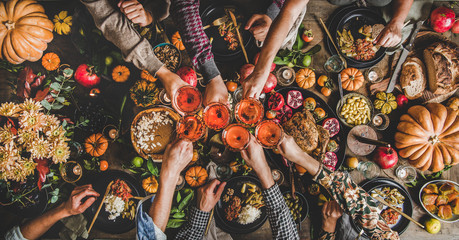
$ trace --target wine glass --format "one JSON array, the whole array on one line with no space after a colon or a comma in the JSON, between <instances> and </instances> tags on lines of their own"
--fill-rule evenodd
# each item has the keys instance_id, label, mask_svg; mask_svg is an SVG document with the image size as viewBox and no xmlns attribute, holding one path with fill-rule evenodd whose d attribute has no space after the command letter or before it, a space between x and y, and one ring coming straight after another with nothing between
<instances>
[{"instance_id":1,"label":"wine glass","mask_svg":"<svg viewBox=\"0 0 459 240\"><path fill-rule=\"evenodd\" d=\"M185 86L180 87L174 95L173 99L174 99L173 103L174 105L178 110L187 114L192 114L197 112L200 110L202 102L202 96L198 89L192 86L187 85Z\"/></svg>"},{"instance_id":2,"label":"wine glass","mask_svg":"<svg viewBox=\"0 0 459 240\"><path fill-rule=\"evenodd\" d=\"M82 168L80 164L74 161L69 161L65 163L64 163L62 167L60 169L60 174L63 180L68 183L74 183L81 179L83 173Z\"/></svg>"},{"instance_id":3,"label":"wine glass","mask_svg":"<svg viewBox=\"0 0 459 240\"><path fill-rule=\"evenodd\" d=\"M258 142L265 148L272 149L277 147L281 140L283 136L283 132L282 128L279 124L272 120L265 120L258 124L255 130L255 135Z\"/></svg>"},{"instance_id":4,"label":"wine glass","mask_svg":"<svg viewBox=\"0 0 459 240\"><path fill-rule=\"evenodd\" d=\"M217 102L209 104L205 109L204 108L203 115L204 121L207 127L208 127L214 130L219 131L225 128L229 125L231 118L230 110L229 109L227 105L220 103L215 103Z\"/></svg>"},{"instance_id":5,"label":"wine glass","mask_svg":"<svg viewBox=\"0 0 459 240\"><path fill-rule=\"evenodd\" d=\"M206 128L201 118L197 115L187 115L182 118L179 121L176 128L177 134L179 138L184 138L194 142L198 140L204 135Z\"/></svg>"},{"instance_id":6,"label":"wine glass","mask_svg":"<svg viewBox=\"0 0 459 240\"><path fill-rule=\"evenodd\" d=\"M237 121L245 125L252 127L260 123L263 118L264 114L264 109L260 101L254 98L245 98L236 104L235 109L235 116Z\"/></svg>"},{"instance_id":7,"label":"wine glass","mask_svg":"<svg viewBox=\"0 0 459 240\"><path fill-rule=\"evenodd\" d=\"M250 141L250 135L249 131L240 124L231 124L223 130L222 135L222 139L225 145L226 146L232 151L241 151L247 148Z\"/></svg>"}]
</instances>

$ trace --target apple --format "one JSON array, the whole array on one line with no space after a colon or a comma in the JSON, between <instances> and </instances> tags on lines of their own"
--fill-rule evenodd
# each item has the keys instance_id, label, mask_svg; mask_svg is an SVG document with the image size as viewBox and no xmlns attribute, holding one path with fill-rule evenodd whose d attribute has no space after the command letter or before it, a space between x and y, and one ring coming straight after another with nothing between
<instances>
[{"instance_id":1,"label":"apple","mask_svg":"<svg viewBox=\"0 0 459 240\"><path fill-rule=\"evenodd\" d=\"M404 106L408 103L408 99L405 95L401 94L400 94L396 97L396 101L399 108Z\"/></svg>"},{"instance_id":2,"label":"apple","mask_svg":"<svg viewBox=\"0 0 459 240\"><path fill-rule=\"evenodd\" d=\"M83 86L87 88L91 88L99 84L100 82L100 77L95 73L94 66L92 66L85 64L81 64L77 69L74 76L76 81Z\"/></svg>"},{"instance_id":3,"label":"apple","mask_svg":"<svg viewBox=\"0 0 459 240\"><path fill-rule=\"evenodd\" d=\"M398 161L398 157L397 153L393 148L389 147L390 148L384 147L377 147L374 154L374 160L382 169L386 169L391 168L396 165Z\"/></svg>"}]
</instances>

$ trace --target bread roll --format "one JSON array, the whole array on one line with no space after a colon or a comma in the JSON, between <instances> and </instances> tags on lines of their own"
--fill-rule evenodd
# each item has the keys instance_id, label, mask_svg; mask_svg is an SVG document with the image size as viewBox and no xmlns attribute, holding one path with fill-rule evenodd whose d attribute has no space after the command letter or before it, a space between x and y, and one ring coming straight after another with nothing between
<instances>
[{"instance_id":1,"label":"bread roll","mask_svg":"<svg viewBox=\"0 0 459 240\"><path fill-rule=\"evenodd\" d=\"M402 70L400 78L400 84L406 97L411 100L416 99L422 96L424 89L425 91L427 81L426 77L426 73L425 66L419 58L415 57L408 57L402 66Z\"/></svg>"}]
</instances>

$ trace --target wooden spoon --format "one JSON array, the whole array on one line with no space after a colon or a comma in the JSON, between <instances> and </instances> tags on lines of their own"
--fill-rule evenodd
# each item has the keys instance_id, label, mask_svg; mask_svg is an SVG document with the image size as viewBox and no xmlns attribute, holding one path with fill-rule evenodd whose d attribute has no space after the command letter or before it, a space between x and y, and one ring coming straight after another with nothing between
<instances>
[{"instance_id":1,"label":"wooden spoon","mask_svg":"<svg viewBox=\"0 0 459 240\"><path fill-rule=\"evenodd\" d=\"M111 186L113 183L113 181L111 181L108 185L106 189L105 193L98 208L96 212L88 229L88 236L90 232L96 219L98 216L103 204L104 204L104 201L110 190Z\"/></svg>"}]
</instances>

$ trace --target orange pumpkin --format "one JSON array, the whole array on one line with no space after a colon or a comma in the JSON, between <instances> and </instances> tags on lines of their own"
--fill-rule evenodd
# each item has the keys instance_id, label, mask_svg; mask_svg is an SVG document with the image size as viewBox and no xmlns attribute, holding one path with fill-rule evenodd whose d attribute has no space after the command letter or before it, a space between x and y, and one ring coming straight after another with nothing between
<instances>
[{"instance_id":1,"label":"orange pumpkin","mask_svg":"<svg viewBox=\"0 0 459 240\"><path fill-rule=\"evenodd\" d=\"M176 32L172 35L172 44L176 47L181 51L185 50L185 46L184 45L181 37L178 31Z\"/></svg>"},{"instance_id":2,"label":"orange pumpkin","mask_svg":"<svg viewBox=\"0 0 459 240\"><path fill-rule=\"evenodd\" d=\"M361 71L355 68L346 68L340 73L341 77L342 85L343 89L347 90L348 91L354 91L359 89L363 85L364 81L364 77Z\"/></svg>"},{"instance_id":3,"label":"orange pumpkin","mask_svg":"<svg viewBox=\"0 0 459 240\"><path fill-rule=\"evenodd\" d=\"M315 74L311 69L307 68L302 68L304 69L300 69L296 74L296 81L299 87L306 89L311 87L315 84L316 80L316 78Z\"/></svg>"},{"instance_id":4,"label":"orange pumpkin","mask_svg":"<svg viewBox=\"0 0 459 240\"><path fill-rule=\"evenodd\" d=\"M14 64L19 64L27 60L32 62L37 61L42 57L44 51L47 47L47 43L51 42L53 38L53 22L49 20L42 5L38 4L36 0L10 0L5 3L0 1L0 46L3 58Z\"/></svg>"},{"instance_id":5,"label":"orange pumpkin","mask_svg":"<svg viewBox=\"0 0 459 240\"><path fill-rule=\"evenodd\" d=\"M149 177L142 180L142 186L145 191L152 194L157 192L158 186L158 182L154 175Z\"/></svg>"},{"instance_id":6,"label":"orange pumpkin","mask_svg":"<svg viewBox=\"0 0 459 240\"><path fill-rule=\"evenodd\" d=\"M423 171L430 169L431 171L436 172L441 171L447 165L454 165L459 163L459 119L455 111L438 103L430 103L425 106L417 105L408 109L407 114L403 114L397 127L397 131L395 135L395 145L399 150L399 155L404 158L408 158L411 165Z\"/></svg>"},{"instance_id":7,"label":"orange pumpkin","mask_svg":"<svg viewBox=\"0 0 459 240\"><path fill-rule=\"evenodd\" d=\"M60 59L58 55L52 52L48 52L50 53L45 54L42 59L42 65L46 70L51 71L57 70L60 64Z\"/></svg>"},{"instance_id":8,"label":"orange pumpkin","mask_svg":"<svg viewBox=\"0 0 459 240\"><path fill-rule=\"evenodd\" d=\"M154 82L158 79L156 78L146 70L142 70L141 75L141 79L142 79L146 80L150 82Z\"/></svg>"},{"instance_id":9,"label":"orange pumpkin","mask_svg":"<svg viewBox=\"0 0 459 240\"><path fill-rule=\"evenodd\" d=\"M91 135L85 140L84 145L85 151L90 155L94 157L98 157L104 154L106 151L108 147L108 142L106 138L100 133L96 133Z\"/></svg>"},{"instance_id":10,"label":"orange pumpkin","mask_svg":"<svg viewBox=\"0 0 459 240\"><path fill-rule=\"evenodd\" d=\"M190 167L186 172L185 177L186 182L192 187L198 187L203 185L206 181L208 177L208 173L207 172L203 167L199 166L192 166L194 167Z\"/></svg>"},{"instance_id":11,"label":"orange pumpkin","mask_svg":"<svg viewBox=\"0 0 459 240\"><path fill-rule=\"evenodd\" d=\"M112 77L115 82L126 82L128 79L130 75L130 71L129 70L126 66L119 65L115 67L112 72Z\"/></svg>"}]
</instances>

